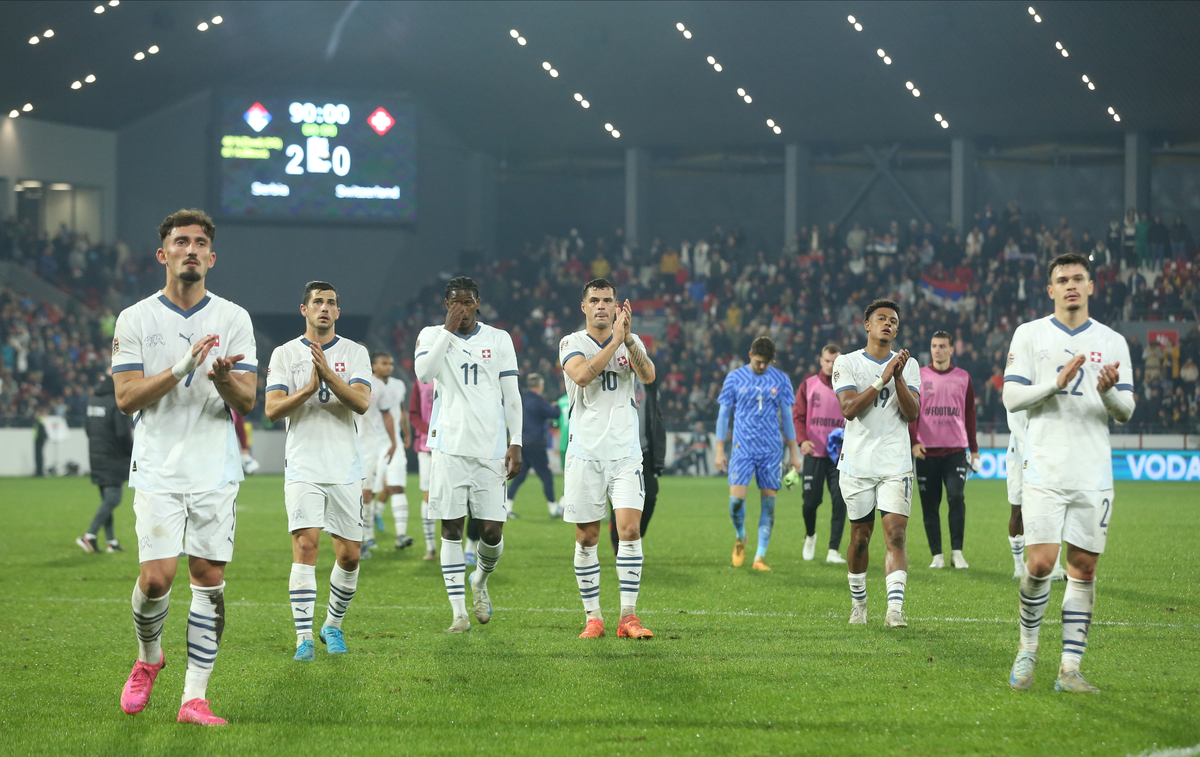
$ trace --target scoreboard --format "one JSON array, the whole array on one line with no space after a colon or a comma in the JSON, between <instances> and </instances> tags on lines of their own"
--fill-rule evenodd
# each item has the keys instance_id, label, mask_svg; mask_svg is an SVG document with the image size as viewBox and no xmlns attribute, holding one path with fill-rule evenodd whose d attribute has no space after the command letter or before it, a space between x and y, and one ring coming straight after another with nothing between
<instances>
[{"instance_id":1,"label":"scoreboard","mask_svg":"<svg viewBox=\"0 0 1200 757\"><path fill-rule=\"evenodd\" d=\"M416 107L402 98L307 100L248 96L228 96L221 101L219 119L219 204L221 216L271 220L365 220L407 222L416 221Z\"/></svg>"}]
</instances>

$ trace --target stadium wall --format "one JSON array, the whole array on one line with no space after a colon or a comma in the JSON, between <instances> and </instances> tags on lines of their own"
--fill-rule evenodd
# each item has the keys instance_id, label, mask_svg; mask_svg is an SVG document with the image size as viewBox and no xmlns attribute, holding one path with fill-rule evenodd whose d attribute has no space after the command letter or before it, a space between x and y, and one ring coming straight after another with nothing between
<instances>
[{"instance_id":1,"label":"stadium wall","mask_svg":"<svg viewBox=\"0 0 1200 757\"><path fill-rule=\"evenodd\" d=\"M117 132L49 123L24 116L16 119L6 118L0 121L0 217L13 217L16 211L15 183L20 180L34 180L69 183L76 186L99 189L102 193L101 226L105 239L112 239L117 229L118 197Z\"/></svg>"},{"instance_id":2,"label":"stadium wall","mask_svg":"<svg viewBox=\"0 0 1200 757\"><path fill-rule=\"evenodd\" d=\"M344 315L370 317L388 308L396 300L402 301L468 249L495 249L495 161L465 147L433 114L422 108L418 130L418 221L413 226L381 226L221 221L215 246L219 261L210 276L210 289L246 307L253 314L295 314L305 282L323 277L339 287ZM117 174L122 186L118 206L118 231L137 253L154 250L159 245L156 230L163 217L182 207L207 207L213 165L209 127L216 96L210 90L195 94L117 131Z\"/></svg>"}]
</instances>

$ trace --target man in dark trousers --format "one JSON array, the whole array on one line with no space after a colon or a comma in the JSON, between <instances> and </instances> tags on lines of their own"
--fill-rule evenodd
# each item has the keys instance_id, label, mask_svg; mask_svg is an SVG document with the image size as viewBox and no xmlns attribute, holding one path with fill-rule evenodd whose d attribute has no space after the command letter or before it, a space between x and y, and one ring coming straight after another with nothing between
<instances>
[{"instance_id":1,"label":"man in dark trousers","mask_svg":"<svg viewBox=\"0 0 1200 757\"><path fill-rule=\"evenodd\" d=\"M658 479L665 466L666 446L666 430L658 400L658 379L650 384L644 384L635 378L635 396L637 403L640 439L643 456L643 469L645 477L645 498L639 525L641 538L644 536L654 512L659 487ZM610 535L614 554L618 552L619 541L615 518L610 518Z\"/></svg>"},{"instance_id":2,"label":"man in dark trousers","mask_svg":"<svg viewBox=\"0 0 1200 757\"><path fill-rule=\"evenodd\" d=\"M513 501L518 490L531 469L535 471L542 482L550 517L557 518L562 516L562 509L558 504L555 496L553 475L549 468L547 450L549 442L549 422L559 419L560 413L559 407L543 398L544 380L538 373L531 373L526 380L526 389L522 392L523 414L523 443L524 463L520 472L508 485L505 503L509 518L516 517L513 511Z\"/></svg>"},{"instance_id":3,"label":"man in dark trousers","mask_svg":"<svg viewBox=\"0 0 1200 757\"><path fill-rule=\"evenodd\" d=\"M120 412L116 404L112 376L105 376L96 387L87 404L86 431L89 442L89 456L92 482L100 488L101 502L86 533L75 541L87 553L99 552L98 536L101 526L105 531L108 553L125 551L115 537L112 513L122 500L123 486L128 477L133 446L133 425L129 417Z\"/></svg>"},{"instance_id":4,"label":"man in dark trousers","mask_svg":"<svg viewBox=\"0 0 1200 757\"><path fill-rule=\"evenodd\" d=\"M792 410L797 442L804 458L803 471L803 516L806 532L802 555L806 562L815 558L817 538L817 510L822 502L825 488L829 490L831 501L830 535L826 563L841 564L847 562L839 553L846 517L846 506L841 494L836 456L831 456L828 446L829 435L836 429L844 429L845 421L832 386L833 363L841 353L838 345L830 343L824 347L820 356L820 370L799 385Z\"/></svg>"},{"instance_id":5,"label":"man in dark trousers","mask_svg":"<svg viewBox=\"0 0 1200 757\"><path fill-rule=\"evenodd\" d=\"M948 517L952 550L951 563L954 568L967 569L968 565L962 554L965 523L965 506L964 487L971 469L979 470L979 455L976 434L975 400L971 378L966 371L950 364L953 349L949 333L937 330L931 338L932 364L921 369L920 417L909 426L926 534L933 557L931 568L945 568L940 527L940 507L944 485L948 502Z\"/></svg>"}]
</instances>

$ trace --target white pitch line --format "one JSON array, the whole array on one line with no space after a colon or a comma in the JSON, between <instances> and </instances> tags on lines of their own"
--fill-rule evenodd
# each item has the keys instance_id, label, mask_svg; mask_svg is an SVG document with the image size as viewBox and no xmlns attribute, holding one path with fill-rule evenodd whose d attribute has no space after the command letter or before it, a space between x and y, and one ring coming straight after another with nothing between
<instances>
[{"instance_id":1,"label":"white pitch line","mask_svg":"<svg viewBox=\"0 0 1200 757\"><path fill-rule=\"evenodd\" d=\"M1129 757L1194 757L1200 754L1200 743L1194 746L1153 751L1144 751L1136 755L1132 755Z\"/></svg>"},{"instance_id":2,"label":"white pitch line","mask_svg":"<svg viewBox=\"0 0 1200 757\"><path fill-rule=\"evenodd\" d=\"M826 619L839 620L844 616L836 613L818 614L806 614L773 612L689 610L648 610L640 610L638 614L768 618L807 619L815 620ZM907 616L910 620L938 623L981 623L1016 624L1017 618L1000 617L986 618L930 617ZM1200 628L1200 624L1182 624L1096 620L1091 624L1099 626L1158 628ZM405 611L442 611L445 607L382 605L363 605L355 605L355 611L372 610ZM495 611L531 613L579 613L581 608L536 607L530 608L505 607L497 605ZM39 597L34 601L55 602L103 603L129 604L129 600L110 598L77 598ZM230 606L287 608L292 606L288 603L234 601L225 603ZM1058 620L1046 619L1043 624L1059 624Z\"/></svg>"}]
</instances>

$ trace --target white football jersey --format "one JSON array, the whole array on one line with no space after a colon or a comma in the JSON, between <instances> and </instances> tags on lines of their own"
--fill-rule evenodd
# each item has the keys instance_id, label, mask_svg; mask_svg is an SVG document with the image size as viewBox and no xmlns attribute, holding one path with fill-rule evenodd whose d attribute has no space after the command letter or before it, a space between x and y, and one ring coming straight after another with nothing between
<instances>
[{"instance_id":1,"label":"white football jersey","mask_svg":"<svg viewBox=\"0 0 1200 757\"><path fill-rule=\"evenodd\" d=\"M398 446L402 446L401 421L402 414L406 412L405 404L406 396L406 385L404 381L398 378L392 377L386 380L384 391L387 395L386 402L390 406L393 422L393 427Z\"/></svg>"},{"instance_id":2,"label":"white football jersey","mask_svg":"<svg viewBox=\"0 0 1200 757\"><path fill-rule=\"evenodd\" d=\"M1008 426L1010 430L1010 440L1008 448L1018 459L1024 459L1026 426L1028 419L1025 411L1006 411Z\"/></svg>"},{"instance_id":3,"label":"white football jersey","mask_svg":"<svg viewBox=\"0 0 1200 757\"><path fill-rule=\"evenodd\" d=\"M286 418L285 479L317 484L356 484L366 475L357 430L358 414L345 404L322 382L319 390ZM313 369L309 339L299 337L278 347L273 351L268 369L266 391L283 390L289 395L308 386ZM370 386L371 366L366 348L352 340L336 337L323 347L326 361L336 374L350 385L363 384Z\"/></svg>"},{"instance_id":4,"label":"white football jersey","mask_svg":"<svg viewBox=\"0 0 1200 757\"><path fill-rule=\"evenodd\" d=\"M386 451L390 445L382 415L383 412L395 413L395 408L388 403L391 395L386 389L385 380L378 377L372 373L367 379L372 389L370 401L367 411L363 415L359 423L359 435L361 446L365 454L371 455Z\"/></svg>"},{"instance_id":5,"label":"white football jersey","mask_svg":"<svg viewBox=\"0 0 1200 757\"><path fill-rule=\"evenodd\" d=\"M504 415L501 377L518 376L517 360L511 338L507 332L479 323L471 335L451 334L443 357L437 365L434 381L434 399L429 426L428 446L447 454L484 459L503 459L508 446L507 423ZM426 354L445 326L435 325L423 329L418 338L415 350L416 358Z\"/></svg>"},{"instance_id":6,"label":"white football jersey","mask_svg":"<svg viewBox=\"0 0 1200 757\"><path fill-rule=\"evenodd\" d=\"M159 292L122 311L117 319L112 347L112 372L139 371L149 378L175 366L197 340L214 333L219 338L204 362L160 399L134 415L134 447L129 476L130 485L137 490L168 493L194 493L216 490L243 479L239 447L230 411L207 375L217 357L245 355L234 367L236 371L257 373L256 345L251 320L245 309L210 292L190 310L182 310Z\"/></svg>"},{"instance_id":7,"label":"white football jersey","mask_svg":"<svg viewBox=\"0 0 1200 757\"><path fill-rule=\"evenodd\" d=\"M852 420L846 422L842 449L837 466L839 470L857 478L876 478L906 474L912 470L912 450L908 433L908 425L900 415L899 404L895 396L895 376L881 390L873 403ZM833 367L832 386L836 394L851 388L863 393L881 376L887 364L897 353L891 352L885 360L876 360L862 349L836 357ZM919 395L921 387L920 369L916 358L910 358L904 366L902 379L910 390Z\"/></svg>"},{"instance_id":8,"label":"white football jersey","mask_svg":"<svg viewBox=\"0 0 1200 757\"><path fill-rule=\"evenodd\" d=\"M1024 481L1032 484L1069 490L1107 490L1113 487L1111 452L1108 424L1109 416L1097 387L1101 366L1120 361L1118 382L1113 391L1133 391L1132 367L1127 343L1119 333L1091 319L1073 332L1052 316L1021 324L1013 334L1004 381L1027 385L1037 385L1055 381L1063 365L1075 355L1083 354L1088 358L1067 387L1037 406L1027 410L1024 464Z\"/></svg>"},{"instance_id":9,"label":"white football jersey","mask_svg":"<svg viewBox=\"0 0 1200 757\"><path fill-rule=\"evenodd\" d=\"M564 379L568 400L569 436L567 453L585 460L617 460L629 457L641 458L640 430L635 392L636 375L630 364L627 347L621 344L601 373L586 387L579 386L564 372ZM584 329L564 337L560 343L560 363L564 365L574 355L581 355L587 361L602 351L609 342L599 343ZM632 338L644 352L646 347L635 333Z\"/></svg>"}]
</instances>

